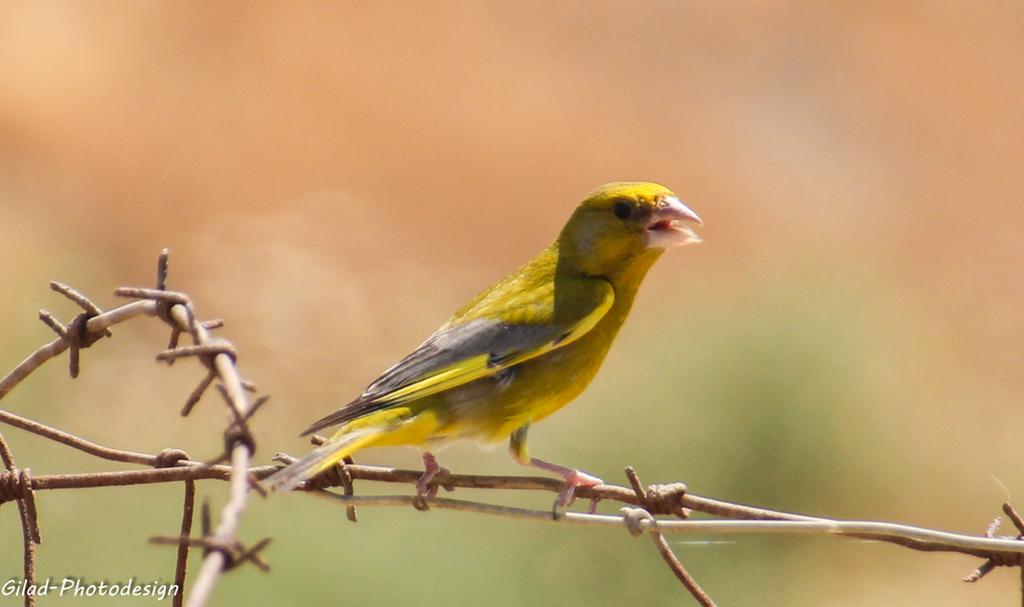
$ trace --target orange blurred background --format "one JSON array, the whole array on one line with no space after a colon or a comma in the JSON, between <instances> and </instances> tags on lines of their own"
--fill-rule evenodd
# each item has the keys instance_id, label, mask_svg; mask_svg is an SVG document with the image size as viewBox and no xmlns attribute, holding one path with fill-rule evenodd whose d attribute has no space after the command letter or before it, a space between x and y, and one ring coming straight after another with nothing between
<instances>
[{"instance_id":1,"label":"orange blurred background","mask_svg":"<svg viewBox=\"0 0 1024 607\"><path fill-rule=\"evenodd\" d=\"M823 515L890 519L980 534L1008 496L1024 506L1020 445L1024 327L1024 5L1020 2L648 2L478 3L11 2L0 7L0 277L0 318L6 328L0 366L8 370L50 336L34 314L42 306L69 318L73 310L48 291L47 280L66 281L112 307L114 286L151 283L159 249L172 249L171 287L189 292L203 317L224 317L244 372L274 398L255 421L263 463L275 452L307 449L295 433L350 397L433 330L461 303L548 244L583 194L605 181L649 178L672 188L705 218L704 245L670 253L650 275L631 319L596 383L579 401L532 432L532 451L620 482L622 465L635 464L647 482L685 480L695 493ZM611 604L684 600L654 551L620 534L412 511L363 511L360 525L346 525L338 508L294 495L253 503L242 528L245 539L273 536L271 576L238 570L218 587L217 605L343 602L349 604ZM732 537L724 544L674 543L683 561L721 604L852 605L1015 604L1018 583L1011 571L998 571L976 586L958 581L979 563L960 556L920 554L882 545L803 538ZM184 421L176 413L201 371L183 363L168 371L151 362L166 337L155 322L136 321L83 355L83 377L70 382L60 360L51 363L3 401L4 407L107 444L144 451L182 445L197 459L217 453L224 412L214 397ZM40 574L116 580L171 575L173 551L145 545L146 535L176 533L179 486L41 494ZM24 465L41 474L108 468L10 429L4 429ZM455 471L519 472L504 454L459 445L441 454ZM413 451L368 452L358 461L416 466ZM3 550L0 577L20 576L20 551ZM4 546L19 537L13 508L0 513ZM88 559L100 550L118 554L102 564ZM222 487L202 486L220 504ZM543 509L549 495L523 502Z\"/></svg>"}]
</instances>

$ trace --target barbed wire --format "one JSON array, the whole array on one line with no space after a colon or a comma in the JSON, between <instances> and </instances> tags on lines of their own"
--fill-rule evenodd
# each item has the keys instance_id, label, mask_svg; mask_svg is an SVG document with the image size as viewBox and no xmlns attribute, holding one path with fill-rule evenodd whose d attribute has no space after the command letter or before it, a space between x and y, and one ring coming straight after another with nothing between
<instances>
[{"instance_id":1,"label":"barbed wire","mask_svg":"<svg viewBox=\"0 0 1024 607\"><path fill-rule=\"evenodd\" d=\"M47 361L70 349L69 372L75 378L81 370L81 351L111 335L111 327L139 316L157 316L172 329L168 346L156 359L171 364L181 358L194 357L207 369L204 377L188 396L181 413L188 416L211 386L216 386L231 415L223 433L224 451L211 461L193 461L184 450L169 448L154 454L105 446L0 408L0 422L101 459L147 468L71 474L32 475L28 469L19 469L4 436L0 433L0 457L6 470L0 473L0 502L17 502L23 534L24 580L34 585L35 547L41 540L35 506L35 492L175 482L184 484L180 534L150 538L151 543L177 546L174 581L178 589L173 605L205 606L221 573L248 563L265 571L270 569L260 554L271 543L268 537L247 546L238 539L238 528L251 491L265 495L258 482L295 459L279 452L273 465L252 465L256 444L248 427L249 418L268 400L266 395L249 400L256 387L238 374L236 352L231 342L210 335L224 324L222 320L198 321L187 294L167 290L168 252L164 250L159 257L156 288L121 287L114 294L138 300L104 311L71 287L54 282L50 288L76 303L83 311L65 325L43 310L38 317L57 334L57 338L39 348L0 380L0 400ZM744 505L693 494L681 482L643 486L634 468L624 469L630 486L605 485L578 488L575 497L591 502L587 512L534 510L437 496L391 495L355 496L353 483L370 481L414 486L422 471L355 464L349 457L326 472L299 485L297 491L329 499L345 507L349 521L357 521L356 507L409 506L419 509L441 509L593 527L622 527L634 536L649 535L665 563L699 604L709 607L715 603L683 566L664 539L664 533L742 533L829 534L886 542L919 551L960 553L985 560L964 582L976 582L999 566L1021 567L1024 558L1024 520L1009 503L1003 504L1004 514L1016 525L1017 536L997 536L999 518L980 537L888 522L831 519ZM454 474L444 469L431 481L432 487L559 493L564 487L562 480L544 477ZM198 480L223 480L230 484L229 497L214 528L208 501L200 507L200 535L192 534ZM184 591L191 547L203 549L203 561L186 598ZM604 500L623 504L619 514L596 514L597 505ZM726 520L688 518L693 511ZM182 335L188 335L193 343L180 347L178 343ZM25 592L24 605L34 605L34 595ZM1022 594L1024 598L1024 570L1022 566Z\"/></svg>"},{"instance_id":2,"label":"barbed wire","mask_svg":"<svg viewBox=\"0 0 1024 607\"><path fill-rule=\"evenodd\" d=\"M207 369L207 375L189 396L182 414L186 416L216 379L233 418L224 433L225 454L217 459L230 461L230 471L218 471L231 485L229 499L222 509L217 528L204 534L206 554L187 601L191 607L204 605L221 571L227 569L239 544L235 534L247 502L250 484L249 468L256 445L246 423L258 405L267 401L265 397L251 403L245 390L256 390L250 382L243 381L237 370L235 349L229 341L212 337L210 331L223 325L221 321L197 321L192 303L184 293L167 290L169 252L164 249L158 259L156 288L121 287L114 294L138 300L105 312L84 295L62 283L50 282L51 288L71 300L83 310L66 326L42 309L39 318L57 334L57 338L35 351L0 381L0 400L42 364L69 349L69 373L73 379L80 371L82 350L111 335L110 327L138 316L157 316L171 328L168 348L157 356L157 360L172 363L179 358L194 357ZM167 450L155 456L97 446L58 430L0 410L3 421L106 459L153 466L152 471L132 471L99 477L107 486L153 482L166 472L174 473L183 462L190 469L210 470L210 463L191 462L181 450ZM24 513L33 502L32 494L52 481L50 488L66 488L92 486L82 475L57 475L41 482L31 478L26 470L19 471L5 458L6 471L0 482L8 491L0 499L15 499ZM175 605L182 603L189 545L183 542L179 548L175 579L179 584ZM191 532L191 511L194 507L194 480L186 476L178 480L186 481L182 536ZM34 551L25 545L25 580L33 584ZM22 517L25 534L38 526L33 513ZM178 342L182 333L191 336L192 345L179 347ZM32 605L35 598L26 593L25 604ZM19 485L11 480L17 472L22 481Z\"/></svg>"}]
</instances>

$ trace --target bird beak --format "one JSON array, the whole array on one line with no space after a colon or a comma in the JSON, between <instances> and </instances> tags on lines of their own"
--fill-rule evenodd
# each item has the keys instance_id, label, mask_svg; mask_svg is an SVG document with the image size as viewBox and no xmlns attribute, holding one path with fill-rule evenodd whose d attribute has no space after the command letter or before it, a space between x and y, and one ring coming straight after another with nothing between
<instances>
[{"instance_id":1,"label":"bird beak","mask_svg":"<svg viewBox=\"0 0 1024 607\"><path fill-rule=\"evenodd\" d=\"M648 246L652 248L665 248L699 243L703 240L691 227L682 224L689 223L704 225L698 214L674 196L666 196L659 201L646 229L648 242Z\"/></svg>"}]
</instances>

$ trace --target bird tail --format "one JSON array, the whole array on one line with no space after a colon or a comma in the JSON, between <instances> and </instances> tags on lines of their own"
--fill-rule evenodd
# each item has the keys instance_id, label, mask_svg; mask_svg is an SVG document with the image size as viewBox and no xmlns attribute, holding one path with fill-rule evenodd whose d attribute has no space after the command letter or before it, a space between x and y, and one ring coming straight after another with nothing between
<instances>
[{"instance_id":1,"label":"bird tail","mask_svg":"<svg viewBox=\"0 0 1024 607\"><path fill-rule=\"evenodd\" d=\"M386 432L386 428L367 428L346 432L343 428L338 434L302 458L279 470L262 482L273 491L279 492L290 491L302 482L309 479L326 470L351 454L369 445L381 435Z\"/></svg>"}]
</instances>

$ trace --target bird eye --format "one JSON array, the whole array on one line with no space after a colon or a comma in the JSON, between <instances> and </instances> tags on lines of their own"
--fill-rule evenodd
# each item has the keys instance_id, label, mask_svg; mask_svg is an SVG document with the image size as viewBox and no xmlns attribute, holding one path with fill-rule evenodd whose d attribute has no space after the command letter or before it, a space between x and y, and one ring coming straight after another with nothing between
<instances>
[{"instance_id":1,"label":"bird eye","mask_svg":"<svg viewBox=\"0 0 1024 607\"><path fill-rule=\"evenodd\" d=\"M624 200L620 200L615 202L613 209L614 214L620 219L624 220L629 218L633 211L633 205L631 202Z\"/></svg>"}]
</instances>

